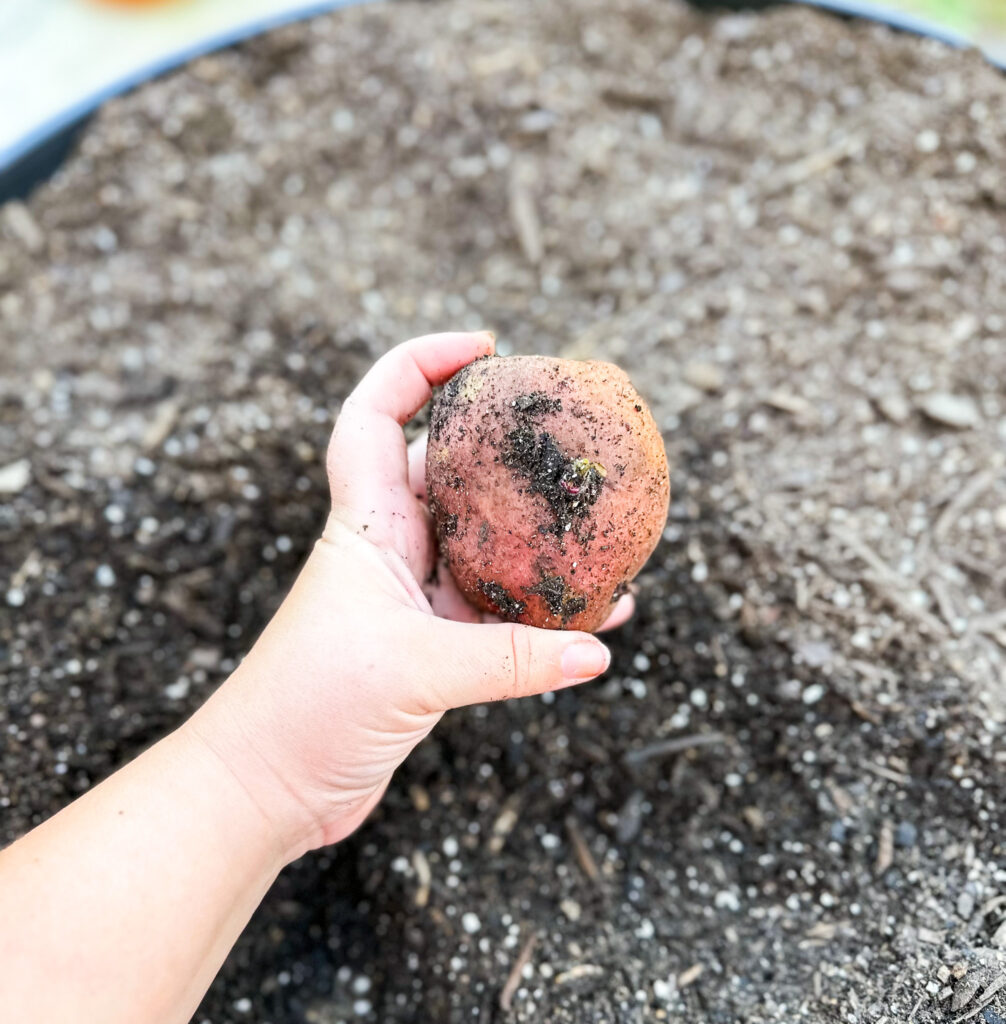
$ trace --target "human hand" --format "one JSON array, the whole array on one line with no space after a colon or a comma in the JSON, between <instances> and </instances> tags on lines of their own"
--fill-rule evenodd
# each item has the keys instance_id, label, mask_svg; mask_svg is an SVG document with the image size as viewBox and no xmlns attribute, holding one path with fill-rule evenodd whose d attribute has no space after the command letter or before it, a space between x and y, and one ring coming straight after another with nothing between
<instances>
[{"instance_id":1,"label":"human hand","mask_svg":"<svg viewBox=\"0 0 1006 1024\"><path fill-rule=\"evenodd\" d=\"M313 847L334 842L354 831L378 801L395 769L449 708L540 693L591 679L605 670L610 658L605 646L589 634L543 630L494 620L467 604L443 565L436 572L436 544L425 496L425 437L407 449L402 427L431 398L431 390L469 362L494 351L491 333L430 335L398 346L377 362L344 404L330 442L327 465L333 506L323 533L287 599L241 666L186 727L228 765L293 857ZM631 596L617 603L605 627L621 624L632 612Z\"/></svg>"}]
</instances>

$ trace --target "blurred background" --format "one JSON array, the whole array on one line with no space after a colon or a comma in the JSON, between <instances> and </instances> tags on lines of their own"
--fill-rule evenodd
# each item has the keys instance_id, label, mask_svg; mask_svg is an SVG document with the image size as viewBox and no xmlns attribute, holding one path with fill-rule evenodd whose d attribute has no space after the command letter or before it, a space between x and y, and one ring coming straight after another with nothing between
<instances>
[{"instance_id":1,"label":"blurred background","mask_svg":"<svg viewBox=\"0 0 1006 1024\"><path fill-rule=\"evenodd\" d=\"M73 126L104 97L115 94L193 56L305 14L339 6L339 2L292 0L48 0L43 5L31 0L7 0L0 8L0 173L9 172L0 185L0 198L21 193L63 157L71 139L60 132ZM906 14L912 26L946 32L982 47L993 59L1006 60L1006 5L999 0L835 0L822 0L822 6L896 20ZM771 7L771 0L695 0L698 7L713 8ZM17 176L11 173L12 166L23 161ZM45 66L46 75L36 75L35 69Z\"/></svg>"}]
</instances>

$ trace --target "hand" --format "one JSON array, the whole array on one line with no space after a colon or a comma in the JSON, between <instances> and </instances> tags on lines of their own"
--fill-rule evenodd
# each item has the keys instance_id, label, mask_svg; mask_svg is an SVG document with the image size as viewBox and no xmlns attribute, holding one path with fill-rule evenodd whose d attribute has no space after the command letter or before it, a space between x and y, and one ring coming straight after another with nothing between
<instances>
[{"instance_id":1,"label":"hand","mask_svg":"<svg viewBox=\"0 0 1006 1024\"><path fill-rule=\"evenodd\" d=\"M490 620L466 603L443 565L433 578L436 549L424 484L425 438L408 450L402 428L431 397L431 390L469 362L494 351L491 333L430 335L401 345L379 360L343 405L327 454L332 507L324 532L285 602L243 664L187 726L235 775L293 858L310 848L338 841L356 828L379 800L395 769L449 708L546 692L593 678L605 670L610 657L606 648L590 634L544 630ZM632 613L632 598L625 597L616 605L607 625L618 625Z\"/></svg>"}]
</instances>

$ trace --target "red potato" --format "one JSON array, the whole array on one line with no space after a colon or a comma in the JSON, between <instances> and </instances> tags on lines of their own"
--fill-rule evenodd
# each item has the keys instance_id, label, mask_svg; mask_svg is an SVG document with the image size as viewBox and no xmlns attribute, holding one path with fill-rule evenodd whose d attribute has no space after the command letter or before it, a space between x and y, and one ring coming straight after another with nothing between
<instances>
[{"instance_id":1,"label":"red potato","mask_svg":"<svg viewBox=\"0 0 1006 1024\"><path fill-rule=\"evenodd\" d=\"M610 363L569 361L537 356L487 357L468 365L449 380L433 403L425 475L441 551L459 588L474 605L510 620L550 628L596 630L656 546L666 521L669 499L669 473L662 438L648 409L622 370Z\"/></svg>"}]
</instances>

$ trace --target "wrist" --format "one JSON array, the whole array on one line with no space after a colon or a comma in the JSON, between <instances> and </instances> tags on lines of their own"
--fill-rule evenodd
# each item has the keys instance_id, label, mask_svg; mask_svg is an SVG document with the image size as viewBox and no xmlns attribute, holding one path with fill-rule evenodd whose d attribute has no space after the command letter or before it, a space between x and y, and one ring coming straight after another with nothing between
<instances>
[{"instance_id":1,"label":"wrist","mask_svg":"<svg viewBox=\"0 0 1006 1024\"><path fill-rule=\"evenodd\" d=\"M180 730L211 761L239 798L253 809L287 864L310 850L337 842L356 830L382 796L387 778L362 777L353 769L355 759L345 751L344 771L326 771L320 766L322 747L326 757L343 746L348 736L339 734L346 719L322 707L323 700L312 701L312 687L303 685L307 677L321 677L320 667L304 663L297 655L302 652L282 624L271 637L273 623L239 667ZM332 722L328 728L319 727L319 716ZM304 648L311 650L310 638L302 637ZM331 692L333 680L321 688ZM282 608L276 619L285 617Z\"/></svg>"},{"instance_id":2,"label":"wrist","mask_svg":"<svg viewBox=\"0 0 1006 1024\"><path fill-rule=\"evenodd\" d=\"M315 845L312 826L300 807L291 807L292 799L290 792L285 792L256 745L253 733L228 706L228 695L219 691L177 730L173 737L190 763L197 766L201 781L219 795L219 801L241 818L244 838L250 837L261 848L264 858L275 862L276 873Z\"/></svg>"}]
</instances>

